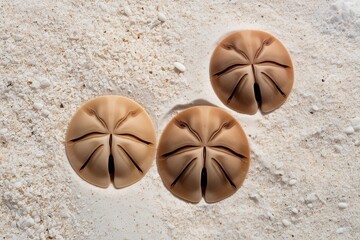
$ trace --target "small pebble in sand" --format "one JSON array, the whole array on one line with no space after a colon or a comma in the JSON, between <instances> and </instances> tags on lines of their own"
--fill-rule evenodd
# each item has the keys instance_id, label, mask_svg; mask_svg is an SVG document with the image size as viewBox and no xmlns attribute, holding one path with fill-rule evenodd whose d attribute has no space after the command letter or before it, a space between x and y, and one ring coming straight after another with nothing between
<instances>
[{"instance_id":1,"label":"small pebble in sand","mask_svg":"<svg viewBox=\"0 0 360 240\"><path fill-rule=\"evenodd\" d=\"M308 203L312 203L316 201L317 200L318 200L317 194L315 193L312 193L308 194L305 198L305 202Z\"/></svg>"},{"instance_id":2,"label":"small pebble in sand","mask_svg":"<svg viewBox=\"0 0 360 240\"><path fill-rule=\"evenodd\" d=\"M259 195L256 193L250 193L249 196L250 199L255 202L259 202Z\"/></svg>"},{"instance_id":3,"label":"small pebble in sand","mask_svg":"<svg viewBox=\"0 0 360 240\"><path fill-rule=\"evenodd\" d=\"M340 202L339 201L338 206L340 209L344 209L348 207L348 204L345 202Z\"/></svg>"},{"instance_id":4,"label":"small pebble in sand","mask_svg":"<svg viewBox=\"0 0 360 240\"><path fill-rule=\"evenodd\" d=\"M297 208L294 207L289 210L294 214L298 214L298 212L299 212Z\"/></svg>"},{"instance_id":5,"label":"small pebble in sand","mask_svg":"<svg viewBox=\"0 0 360 240\"><path fill-rule=\"evenodd\" d=\"M317 105L313 104L312 107L312 109L314 112L319 110L319 107Z\"/></svg>"},{"instance_id":6,"label":"small pebble in sand","mask_svg":"<svg viewBox=\"0 0 360 240\"><path fill-rule=\"evenodd\" d=\"M352 119L351 122L351 126L353 127L354 131L359 131L360 129L360 117L356 117Z\"/></svg>"},{"instance_id":7,"label":"small pebble in sand","mask_svg":"<svg viewBox=\"0 0 360 240\"><path fill-rule=\"evenodd\" d=\"M44 117L48 117L50 114L50 112L48 110L44 109L41 111L41 113Z\"/></svg>"},{"instance_id":8,"label":"small pebble in sand","mask_svg":"<svg viewBox=\"0 0 360 240\"><path fill-rule=\"evenodd\" d=\"M125 6L124 8L124 12L126 16L131 16L132 14L132 12L130 8L128 7L130 6Z\"/></svg>"},{"instance_id":9,"label":"small pebble in sand","mask_svg":"<svg viewBox=\"0 0 360 240\"><path fill-rule=\"evenodd\" d=\"M335 148L335 152L337 153L341 153L343 148L341 145L336 144L334 147Z\"/></svg>"},{"instance_id":10,"label":"small pebble in sand","mask_svg":"<svg viewBox=\"0 0 360 240\"><path fill-rule=\"evenodd\" d=\"M283 219L282 222L283 226L287 227L291 225L291 222L289 220L285 219Z\"/></svg>"},{"instance_id":11,"label":"small pebble in sand","mask_svg":"<svg viewBox=\"0 0 360 240\"><path fill-rule=\"evenodd\" d=\"M30 217L26 219L22 222L21 226L23 230L24 229L31 227L35 224L35 222L33 218Z\"/></svg>"},{"instance_id":12,"label":"small pebble in sand","mask_svg":"<svg viewBox=\"0 0 360 240\"><path fill-rule=\"evenodd\" d=\"M165 22L166 21L166 17L164 13L160 12L158 14L158 20L162 22Z\"/></svg>"},{"instance_id":13,"label":"small pebble in sand","mask_svg":"<svg viewBox=\"0 0 360 240\"><path fill-rule=\"evenodd\" d=\"M23 35L15 34L13 37L14 40L16 41L20 41L25 37Z\"/></svg>"},{"instance_id":14,"label":"small pebble in sand","mask_svg":"<svg viewBox=\"0 0 360 240\"><path fill-rule=\"evenodd\" d=\"M40 77L36 80L39 82L41 88L44 89L50 86L50 80L44 77Z\"/></svg>"},{"instance_id":15,"label":"small pebble in sand","mask_svg":"<svg viewBox=\"0 0 360 240\"><path fill-rule=\"evenodd\" d=\"M290 180L289 180L288 184L291 186L296 185L298 181L296 179L292 179Z\"/></svg>"},{"instance_id":16,"label":"small pebble in sand","mask_svg":"<svg viewBox=\"0 0 360 240\"><path fill-rule=\"evenodd\" d=\"M337 229L336 232L338 234L343 234L346 230L346 228L345 227L341 227Z\"/></svg>"},{"instance_id":17,"label":"small pebble in sand","mask_svg":"<svg viewBox=\"0 0 360 240\"><path fill-rule=\"evenodd\" d=\"M177 70L181 72L185 72L186 71L186 67L181 63L180 62L176 62L175 61L174 66Z\"/></svg>"},{"instance_id":18,"label":"small pebble in sand","mask_svg":"<svg viewBox=\"0 0 360 240\"><path fill-rule=\"evenodd\" d=\"M281 169L284 165L284 163L280 162L274 162L274 165L276 169Z\"/></svg>"},{"instance_id":19,"label":"small pebble in sand","mask_svg":"<svg viewBox=\"0 0 360 240\"><path fill-rule=\"evenodd\" d=\"M347 127L345 130L344 128L344 133L346 133L348 135L353 134L355 132L353 127L351 126Z\"/></svg>"},{"instance_id":20,"label":"small pebble in sand","mask_svg":"<svg viewBox=\"0 0 360 240\"><path fill-rule=\"evenodd\" d=\"M43 108L43 104L40 102L35 102L33 105L34 109L39 110L41 110Z\"/></svg>"}]
</instances>

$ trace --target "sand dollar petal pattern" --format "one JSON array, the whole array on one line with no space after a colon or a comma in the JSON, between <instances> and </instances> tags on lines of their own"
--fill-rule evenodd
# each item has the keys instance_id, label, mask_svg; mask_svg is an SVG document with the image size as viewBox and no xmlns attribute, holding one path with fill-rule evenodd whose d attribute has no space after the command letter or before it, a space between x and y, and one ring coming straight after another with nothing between
<instances>
[{"instance_id":1,"label":"sand dollar petal pattern","mask_svg":"<svg viewBox=\"0 0 360 240\"><path fill-rule=\"evenodd\" d=\"M193 107L181 112L172 119L165 128L160 139L157 155L157 164L159 173L167 189L176 196L188 202L198 203L203 197L207 203L212 203L220 201L235 193L241 186L245 178L249 168L250 160L250 152L248 142L246 136L239 123L230 114L219 108L207 106L201 106L199 107Z\"/></svg>"},{"instance_id":2,"label":"sand dollar petal pattern","mask_svg":"<svg viewBox=\"0 0 360 240\"><path fill-rule=\"evenodd\" d=\"M154 159L156 138L154 128L150 118L143 108L137 103L125 97L109 95L98 97L88 101L80 107L73 117L68 127L66 138L66 151L70 164L78 175L88 182L94 185L105 188L112 182L116 188L122 188L130 185L140 180L146 173L150 167Z\"/></svg>"},{"instance_id":3,"label":"sand dollar petal pattern","mask_svg":"<svg viewBox=\"0 0 360 240\"><path fill-rule=\"evenodd\" d=\"M291 91L294 79L294 72L292 62L289 53L280 41L270 34L262 31L252 30L243 30L230 34L220 41L213 53L210 63L210 78L214 91L222 102L230 108L238 112L248 114L255 114L259 109L264 113L270 112L281 106L285 102Z\"/></svg>"}]
</instances>

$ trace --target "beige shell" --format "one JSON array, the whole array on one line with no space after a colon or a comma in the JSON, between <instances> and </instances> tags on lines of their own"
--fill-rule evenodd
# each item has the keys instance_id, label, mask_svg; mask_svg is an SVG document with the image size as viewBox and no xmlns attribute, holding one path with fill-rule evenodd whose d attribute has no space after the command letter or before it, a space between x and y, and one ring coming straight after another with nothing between
<instances>
[{"instance_id":1,"label":"beige shell","mask_svg":"<svg viewBox=\"0 0 360 240\"><path fill-rule=\"evenodd\" d=\"M251 114L255 114L259 108L264 113L270 112L281 106L285 101L289 95L293 86L294 76L293 66L288 52L281 42L268 33L262 31L252 30L243 30L231 34L224 38L218 45L214 51L210 63L210 77L213 88L220 100L228 107L240 113Z\"/></svg>"},{"instance_id":2,"label":"beige shell","mask_svg":"<svg viewBox=\"0 0 360 240\"><path fill-rule=\"evenodd\" d=\"M150 167L154 159L156 138L154 128L149 117L143 108L135 102L125 97L111 95L98 97L87 102L82 106L78 110L69 124L66 136L66 151L70 164L78 175L88 182L94 185L105 188L112 182L116 188L122 188L130 185L140 180L146 173Z\"/></svg>"},{"instance_id":3,"label":"beige shell","mask_svg":"<svg viewBox=\"0 0 360 240\"><path fill-rule=\"evenodd\" d=\"M224 199L233 194L239 189L243 182L249 169L250 157L250 152L247 138L240 125L231 115L219 108L207 106L192 107L176 115L167 125L162 134L159 144L157 155L157 164L159 173L165 186L176 196L184 200L195 203L199 202L203 196L207 203L213 203Z\"/></svg>"}]
</instances>

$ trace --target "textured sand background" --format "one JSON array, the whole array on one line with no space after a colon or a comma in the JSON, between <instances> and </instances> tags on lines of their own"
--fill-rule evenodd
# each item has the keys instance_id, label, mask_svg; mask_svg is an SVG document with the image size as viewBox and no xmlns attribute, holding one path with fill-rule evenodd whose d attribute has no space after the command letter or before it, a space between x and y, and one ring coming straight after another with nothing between
<instances>
[{"instance_id":1,"label":"textured sand background","mask_svg":"<svg viewBox=\"0 0 360 240\"><path fill-rule=\"evenodd\" d=\"M327 1L323 0L289 1L141 1L40 1L0 0L0 239L360 239L360 17L360 2L356 0ZM167 122L176 111L169 111L175 106L179 109L197 99L203 99L224 108L211 89L208 73L209 59L217 40L231 30L254 28L271 32L289 49L295 68L295 83L293 91L288 100L281 108L270 114L249 116L238 114L228 109L241 123L248 136L252 151L252 163L250 172L242 188L233 196L217 204L188 204L176 198L165 189L157 172L155 162L146 176L138 183L122 190L96 188L81 180L72 170L65 155L64 140L67 125L79 105L90 98L106 94L116 94L130 97L144 106L151 116L157 128L158 137ZM184 73L176 72L173 62L181 62L187 69Z\"/></svg>"}]
</instances>

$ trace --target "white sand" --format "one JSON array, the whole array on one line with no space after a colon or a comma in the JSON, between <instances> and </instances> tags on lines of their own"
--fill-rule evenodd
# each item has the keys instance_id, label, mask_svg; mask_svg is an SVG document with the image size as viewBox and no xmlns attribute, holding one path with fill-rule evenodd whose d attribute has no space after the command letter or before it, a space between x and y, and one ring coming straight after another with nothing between
<instances>
[{"instance_id":1,"label":"white sand","mask_svg":"<svg viewBox=\"0 0 360 240\"><path fill-rule=\"evenodd\" d=\"M78 1L17 1L3 0L0 5L0 235L2 239L276 239L360 239L360 34L360 2L356 0L327 1L323 0L287 1L208 1L144 1L126 4L113 1L82 3ZM253 28L269 31L281 40L290 51L295 67L295 85L288 101L272 114L248 116L229 111L240 121L249 137L252 151L252 166L243 187L233 196L217 204L188 204L176 198L165 189L157 172L155 162L146 176L136 184L121 190L96 188L81 180L72 170L65 155L64 137L68 122L82 102L96 96L107 94L117 94L127 96L141 103L153 118L159 136L166 123L175 112L166 113L177 104L187 104L197 99L203 99L224 108L211 89L208 73L209 59L217 40L230 30ZM184 74L175 69L174 62L182 63L186 68Z\"/></svg>"}]
</instances>

